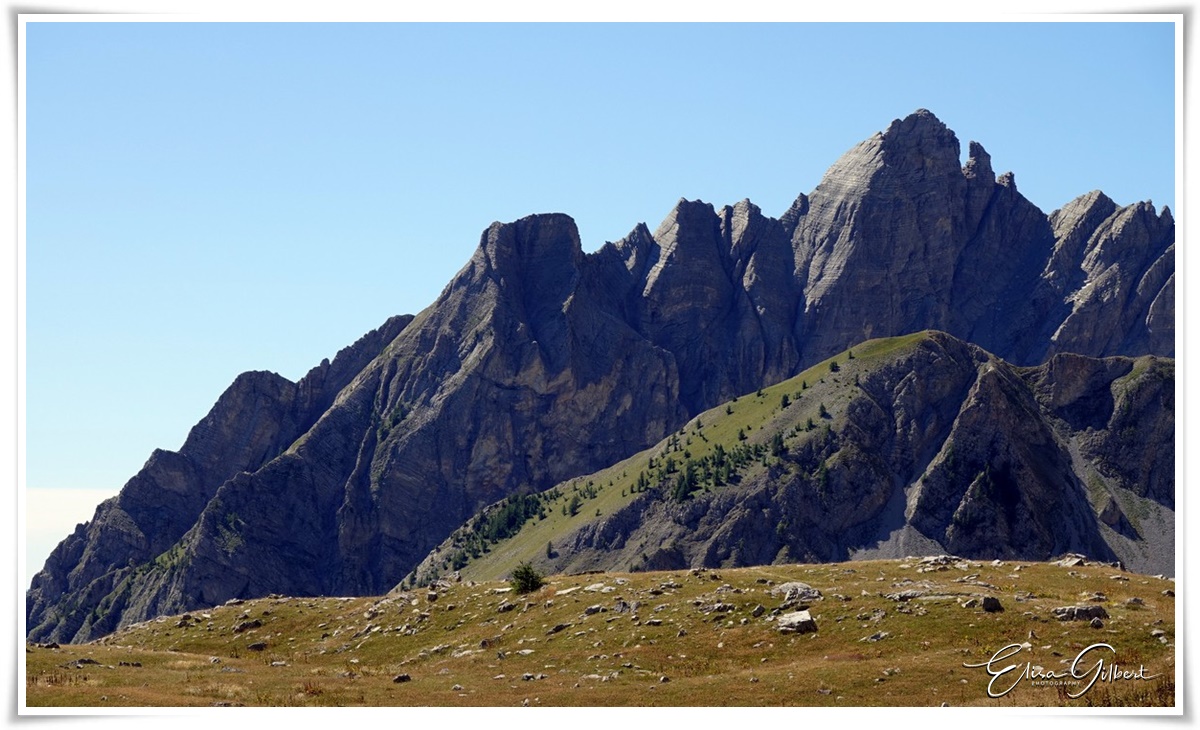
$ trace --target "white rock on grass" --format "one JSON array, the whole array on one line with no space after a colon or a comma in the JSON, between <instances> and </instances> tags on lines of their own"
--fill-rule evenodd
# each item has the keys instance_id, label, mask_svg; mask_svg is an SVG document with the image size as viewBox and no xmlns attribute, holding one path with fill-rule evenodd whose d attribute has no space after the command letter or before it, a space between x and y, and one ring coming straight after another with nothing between
<instances>
[{"instance_id":1,"label":"white rock on grass","mask_svg":"<svg viewBox=\"0 0 1200 730\"><path fill-rule=\"evenodd\" d=\"M818 629L817 625L807 610L802 610L781 615L776 618L776 625L781 633L807 633L816 632Z\"/></svg>"}]
</instances>

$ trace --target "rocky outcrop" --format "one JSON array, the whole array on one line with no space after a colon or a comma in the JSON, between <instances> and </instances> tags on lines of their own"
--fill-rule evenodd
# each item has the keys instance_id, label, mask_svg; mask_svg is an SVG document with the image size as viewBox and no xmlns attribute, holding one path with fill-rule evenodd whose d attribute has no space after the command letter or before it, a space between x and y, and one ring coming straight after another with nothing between
<instances>
[{"instance_id":1,"label":"rocky outcrop","mask_svg":"<svg viewBox=\"0 0 1200 730\"><path fill-rule=\"evenodd\" d=\"M1173 463L1173 417L1164 414L1166 393L1173 392L1173 361L1153 357L1099 359L1062 355L1035 369L1018 369L974 346L942 333L931 333L868 367L853 359L839 369L847 380L815 383L801 397L831 404L825 427L812 428L812 405L786 408L745 442L758 449L778 439L780 449L755 451L754 464L722 484L708 483L682 500L661 487L646 491L612 513L587 520L555 538L555 556L521 556L555 572L732 567L783 562L821 562L948 552L972 558L1046 560L1070 551L1109 561L1138 552L1125 549L1141 537L1115 532L1110 504L1134 494L1173 509L1173 484L1160 481ZM1134 569L1173 573L1174 553L1142 553ZM718 408L701 415L708 433L731 433L725 419L747 418ZM1135 441L1122 440L1129 423L1154 424ZM670 440L646 453L661 460L673 452ZM433 553L423 566L434 571L445 553ZM643 468L644 454L626 463L631 472ZM699 444L699 431L687 430L693 444ZM419 569L409 580L419 582L424 574ZM1092 469L1102 475L1093 486Z\"/></svg>"},{"instance_id":2,"label":"rocky outcrop","mask_svg":"<svg viewBox=\"0 0 1200 730\"><path fill-rule=\"evenodd\" d=\"M476 510L516 491L540 490L638 452L716 403L781 380L862 339L937 327L973 341L1018 364L1037 364L1050 354L1075 352L1091 356L1173 354L1173 220L1144 203L1123 208L1097 194L1046 217L1019 194L1010 173L996 179L988 153L974 142L962 167L956 135L923 109L852 149L777 220L747 201L718 209L698 201L680 201L655 232L640 224L623 239L586 255L572 219L558 213L488 227L475 253L434 304L414 318L396 318L295 384L265 372L240 377L178 452L157 452L121 492L54 552L27 595L27 622L33 639L83 640L147 616L263 594L360 594L386 591ZM1155 465L1123 462L1108 469L1132 481L1155 471ZM883 495L855 485L865 506L874 505ZM1162 499L1168 484L1161 475L1145 491ZM854 463L846 451L844 477L872 466ZM1137 448L1119 440L1080 448ZM1139 390L1130 403L1167 396ZM773 558L766 542L745 552ZM950 428L939 413L927 428ZM1003 391L1008 380L978 386Z\"/></svg>"}]
</instances>

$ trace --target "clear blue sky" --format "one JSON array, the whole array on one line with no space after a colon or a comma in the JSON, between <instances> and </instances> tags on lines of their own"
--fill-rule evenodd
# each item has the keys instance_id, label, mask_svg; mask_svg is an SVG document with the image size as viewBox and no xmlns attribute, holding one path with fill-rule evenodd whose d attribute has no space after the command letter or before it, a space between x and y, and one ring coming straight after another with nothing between
<instances>
[{"instance_id":1,"label":"clear blue sky","mask_svg":"<svg viewBox=\"0 0 1200 730\"><path fill-rule=\"evenodd\" d=\"M27 486L38 488L119 488L157 447L176 449L238 372L262 368L293 379L394 314L416 312L428 305L470 256L487 224L547 210L568 213L578 221L586 251L623 236L640 220L654 228L680 196L721 205L747 197L777 216L848 148L917 108L930 108L966 142L978 139L991 154L996 172L1014 170L1019 190L1047 212L1097 187L1122 204L1148 199L1174 208L1174 29L1170 24L1081 22L1028 24L446 25L369 24L30 23L27 38Z\"/></svg>"}]
</instances>

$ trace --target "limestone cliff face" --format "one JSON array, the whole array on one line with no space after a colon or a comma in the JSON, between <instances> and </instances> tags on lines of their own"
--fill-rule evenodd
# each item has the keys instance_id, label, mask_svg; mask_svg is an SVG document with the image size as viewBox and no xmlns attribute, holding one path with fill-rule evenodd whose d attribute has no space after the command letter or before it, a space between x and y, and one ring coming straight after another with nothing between
<instances>
[{"instance_id":1,"label":"limestone cliff face","mask_svg":"<svg viewBox=\"0 0 1200 730\"><path fill-rule=\"evenodd\" d=\"M156 451L143 470L56 550L26 596L30 637L82 641L147 616L271 592L307 595L385 592L474 511L517 490L539 490L619 460L658 441L707 407L782 379L862 339L936 328L971 341L1016 364L1033 365L1058 352L1096 356L1174 354L1174 225L1169 213L1156 214L1149 204L1120 207L1097 192L1046 216L1020 195L1010 174L995 178L987 151L971 142L968 164L959 166L959 140L936 117L922 109L856 147L830 168L819 186L775 220L748 201L718 209L698 201L680 201L655 232L639 224L623 239L584 254L573 220L556 213L488 227L475 253L434 304L415 317L395 318L295 384L265 372L240 376L178 452ZM1160 496L1169 486L1152 464L1110 467ZM1147 391L1128 397L1160 400L1167 395Z\"/></svg>"},{"instance_id":2,"label":"limestone cliff face","mask_svg":"<svg viewBox=\"0 0 1200 730\"><path fill-rule=\"evenodd\" d=\"M1174 550L1151 531L1150 513L1173 514L1173 476L1173 360L1152 357L1099 359L1061 354L1038 368L1018 369L981 349L942 333L932 332L874 362L840 359L840 375L814 381L787 407L774 409L768 421L743 441L724 444L723 456L750 447L755 455L726 478L710 481L702 476L696 490L683 499L659 486L621 500L607 498L605 514L590 518L590 503L554 536L552 557L542 554L543 540L519 557L552 572L732 567L779 562L819 562L946 552L969 557L1043 560L1072 551L1107 560L1120 559L1137 571L1175 573ZM724 421L747 422L742 410L716 408L693 420L685 432L692 449L703 450L722 433L732 433ZM456 547L470 544L467 524L426 559L406 582L422 582L444 565ZM683 463L685 453L674 436L622 465L631 475L670 457ZM830 406L823 427L804 426L817 401ZM492 551L506 556L516 549L501 541ZM1121 504L1134 505L1143 518L1123 514ZM702 475L713 462L702 460L696 471ZM562 484L557 490L569 494L573 484ZM587 476L600 483L607 473ZM798 379L782 384L801 389Z\"/></svg>"}]
</instances>

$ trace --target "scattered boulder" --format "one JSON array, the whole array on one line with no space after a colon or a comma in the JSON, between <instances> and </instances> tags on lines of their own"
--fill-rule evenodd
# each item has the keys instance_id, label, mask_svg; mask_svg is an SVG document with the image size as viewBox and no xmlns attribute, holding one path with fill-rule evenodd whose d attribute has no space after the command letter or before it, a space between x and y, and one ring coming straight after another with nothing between
<instances>
[{"instance_id":1,"label":"scattered boulder","mask_svg":"<svg viewBox=\"0 0 1200 730\"><path fill-rule=\"evenodd\" d=\"M861 642L874 643L882 640L890 636L890 633L885 631L881 631L860 639Z\"/></svg>"},{"instance_id":2,"label":"scattered boulder","mask_svg":"<svg viewBox=\"0 0 1200 730\"><path fill-rule=\"evenodd\" d=\"M1091 628L1098 629L1103 628L1104 624L1102 620L1098 618L1092 618L1089 624Z\"/></svg>"},{"instance_id":3,"label":"scattered boulder","mask_svg":"<svg viewBox=\"0 0 1200 730\"><path fill-rule=\"evenodd\" d=\"M250 651L254 651L259 652L264 651L267 647L266 642L254 642L256 643L249 644L246 648Z\"/></svg>"},{"instance_id":4,"label":"scattered boulder","mask_svg":"<svg viewBox=\"0 0 1200 730\"><path fill-rule=\"evenodd\" d=\"M409 674L405 673L397 675L393 677L393 683L403 683L410 682L412 678Z\"/></svg>"},{"instance_id":5,"label":"scattered boulder","mask_svg":"<svg viewBox=\"0 0 1200 730\"><path fill-rule=\"evenodd\" d=\"M997 598L991 596L987 596L982 599L982 607L985 612L992 613L1005 611L1000 602Z\"/></svg>"},{"instance_id":6,"label":"scattered boulder","mask_svg":"<svg viewBox=\"0 0 1200 730\"><path fill-rule=\"evenodd\" d=\"M778 630L782 633L807 633L816 632L818 629L815 621L807 610L801 610L795 612L784 614L777 618L776 623Z\"/></svg>"},{"instance_id":7,"label":"scattered boulder","mask_svg":"<svg viewBox=\"0 0 1200 730\"><path fill-rule=\"evenodd\" d=\"M236 625L233 629L233 633L242 633L248 630L258 628L262 626L261 620L257 619L244 621Z\"/></svg>"},{"instance_id":8,"label":"scattered boulder","mask_svg":"<svg viewBox=\"0 0 1200 730\"><path fill-rule=\"evenodd\" d=\"M772 596L782 596L784 603L803 602L809 602L819 600L823 597L820 591L805 583L794 581L790 581L771 588L769 592Z\"/></svg>"},{"instance_id":9,"label":"scattered boulder","mask_svg":"<svg viewBox=\"0 0 1200 730\"><path fill-rule=\"evenodd\" d=\"M1061 621L1075 620L1088 621L1095 619L1106 619L1110 617L1102 606L1097 605L1077 606L1067 606L1052 609L1052 614Z\"/></svg>"},{"instance_id":10,"label":"scattered boulder","mask_svg":"<svg viewBox=\"0 0 1200 730\"><path fill-rule=\"evenodd\" d=\"M919 573L924 573L948 570L948 567L962 562L961 558L949 555L938 555L936 556L928 556L919 561L916 570Z\"/></svg>"}]
</instances>

